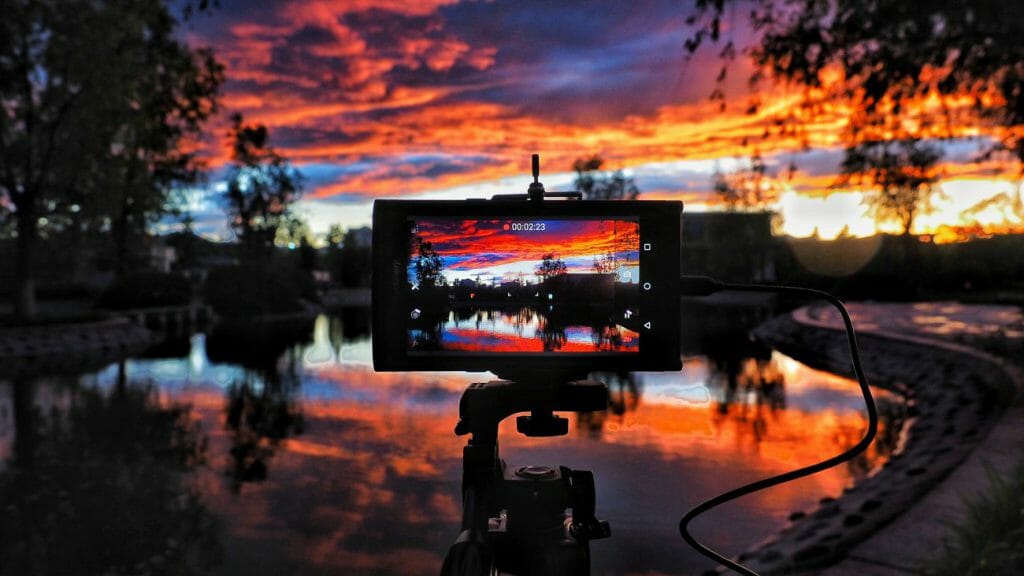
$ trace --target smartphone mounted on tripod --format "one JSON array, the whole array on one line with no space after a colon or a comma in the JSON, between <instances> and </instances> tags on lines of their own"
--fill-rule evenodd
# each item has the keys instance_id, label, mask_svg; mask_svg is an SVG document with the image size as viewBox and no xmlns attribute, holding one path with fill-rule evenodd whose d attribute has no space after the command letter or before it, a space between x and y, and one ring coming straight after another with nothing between
<instances>
[{"instance_id":1,"label":"smartphone mounted on tripod","mask_svg":"<svg viewBox=\"0 0 1024 576\"><path fill-rule=\"evenodd\" d=\"M539 160L533 155L533 181L526 194L496 196L490 200L442 201L375 201L373 221L373 354L376 371L451 370L491 371L501 379L469 386L461 398L456 434L471 436L464 450L462 531L447 555L442 576L506 574L529 575L590 575L589 541L610 536L609 524L596 518L593 473L561 466L509 466L498 455L498 424L517 413L517 431L531 437L565 436L569 422L554 413L599 411L607 408L607 386L586 376L593 371L680 370L679 264L681 203L672 201L581 201L579 192L546 193L539 179Z\"/></svg>"}]
</instances>

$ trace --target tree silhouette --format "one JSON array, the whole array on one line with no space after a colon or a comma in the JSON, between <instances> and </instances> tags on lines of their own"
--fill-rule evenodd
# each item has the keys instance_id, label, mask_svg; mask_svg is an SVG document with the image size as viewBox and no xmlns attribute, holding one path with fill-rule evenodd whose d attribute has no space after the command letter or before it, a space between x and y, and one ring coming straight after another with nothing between
<instances>
[{"instance_id":1,"label":"tree silhouette","mask_svg":"<svg viewBox=\"0 0 1024 576\"><path fill-rule=\"evenodd\" d=\"M564 326L549 319L548 319L536 330L535 337L541 340L543 351L548 352L559 351L568 341Z\"/></svg>"},{"instance_id":2,"label":"tree silhouette","mask_svg":"<svg viewBox=\"0 0 1024 576\"><path fill-rule=\"evenodd\" d=\"M618 268L618 264L615 256L612 252L608 252L600 257L594 256L592 267L596 273L602 274L615 272Z\"/></svg>"},{"instance_id":3,"label":"tree silhouette","mask_svg":"<svg viewBox=\"0 0 1024 576\"><path fill-rule=\"evenodd\" d=\"M414 268L417 281L420 290L428 290L443 285L445 281L443 274L443 260L430 242L417 237L418 250Z\"/></svg>"},{"instance_id":4,"label":"tree silhouette","mask_svg":"<svg viewBox=\"0 0 1024 576\"><path fill-rule=\"evenodd\" d=\"M558 277L563 276L567 273L567 268L564 262L560 259L555 259L554 254L551 253L543 255L541 264L538 267L535 273L539 278L542 283Z\"/></svg>"},{"instance_id":5,"label":"tree silhouette","mask_svg":"<svg viewBox=\"0 0 1024 576\"><path fill-rule=\"evenodd\" d=\"M36 244L43 227L88 223L124 239L165 207L170 183L194 178L198 164L183 144L198 133L202 123L215 111L217 89L222 79L222 69L209 51L191 49L177 36L175 20L159 0L127 2L73 0L23 0L5 3L0 19L0 101L4 102L0 122L0 207L9 206L17 238L15 311L26 318L36 312L32 264Z\"/></svg>"},{"instance_id":6,"label":"tree silhouette","mask_svg":"<svg viewBox=\"0 0 1024 576\"><path fill-rule=\"evenodd\" d=\"M232 383L227 390L225 424L231 435L232 445L230 451L231 461L228 473L232 477L234 491L239 492L246 483L264 481L267 476L269 462L282 441L292 436L301 435L304 431L304 420L295 398L301 381L295 371L295 354L294 350L289 353L289 370L278 371L277 366L269 366L260 370L247 370L244 377Z\"/></svg>"},{"instance_id":7,"label":"tree silhouette","mask_svg":"<svg viewBox=\"0 0 1024 576\"><path fill-rule=\"evenodd\" d=\"M755 152L747 162L731 173L726 173L716 170L712 176L712 188L717 197L724 202L730 211L760 209L777 200L780 190L778 185L767 172L767 168L759 152Z\"/></svg>"},{"instance_id":8,"label":"tree silhouette","mask_svg":"<svg viewBox=\"0 0 1024 576\"><path fill-rule=\"evenodd\" d=\"M345 229L339 224L332 224L330 227L325 237L326 242L331 249L334 249L340 247L345 236Z\"/></svg>"},{"instance_id":9,"label":"tree silhouette","mask_svg":"<svg viewBox=\"0 0 1024 576\"><path fill-rule=\"evenodd\" d=\"M910 3L899 0L758 0L749 11L749 21L756 37L747 50L738 50L731 39L724 42L719 53L724 62L713 97L725 99L722 87L729 63L741 51L750 56L755 71L750 81L755 85L765 78L801 89L802 106L789 107L779 122L783 130L798 129L801 119L831 105L846 105L851 112L845 135L848 145L889 139L951 137L967 122L981 123L998 142L990 151L1007 150L1024 162L1024 43L1024 23L1018 4L996 0L979 0L967 4L950 1ZM728 0L695 0L696 13L687 20L693 31L684 48L692 55L705 41L720 42Z\"/></svg>"},{"instance_id":10,"label":"tree silhouette","mask_svg":"<svg viewBox=\"0 0 1024 576\"><path fill-rule=\"evenodd\" d=\"M302 195L302 176L291 166L289 161L274 150L269 143L269 132L265 125L257 124L245 124L240 113L232 116L232 128L230 134L232 145L232 160L225 197L231 226L251 257L259 257L265 254L272 246L279 227L287 222L289 206Z\"/></svg>"},{"instance_id":11,"label":"tree silhouette","mask_svg":"<svg viewBox=\"0 0 1024 576\"><path fill-rule=\"evenodd\" d=\"M313 234L307 221L296 214L292 213L287 213L280 221L274 239L274 244L281 247L287 247L292 248L303 245L307 245L311 243Z\"/></svg>"},{"instance_id":12,"label":"tree silhouette","mask_svg":"<svg viewBox=\"0 0 1024 576\"><path fill-rule=\"evenodd\" d=\"M894 220L901 226L902 235L909 236L917 215L930 208L930 201L936 190L934 186L939 176L936 164L942 153L937 147L914 140L902 140L897 142L885 141L866 142L847 149L837 184L842 186L867 180L875 189L875 193L865 196L865 202L878 222Z\"/></svg>"},{"instance_id":13,"label":"tree silhouette","mask_svg":"<svg viewBox=\"0 0 1024 576\"><path fill-rule=\"evenodd\" d=\"M578 158L573 165L573 169L577 174L574 184L575 189L583 194L584 199L597 200L635 200L640 193L632 178L627 176L620 170L609 173L600 170L605 161L595 154L589 158Z\"/></svg>"}]
</instances>

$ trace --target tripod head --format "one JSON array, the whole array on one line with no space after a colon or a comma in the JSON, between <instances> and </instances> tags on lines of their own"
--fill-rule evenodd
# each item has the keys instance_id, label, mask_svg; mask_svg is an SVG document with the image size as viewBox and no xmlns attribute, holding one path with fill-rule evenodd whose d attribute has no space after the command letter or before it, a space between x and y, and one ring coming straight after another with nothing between
<instances>
[{"instance_id":1,"label":"tripod head","mask_svg":"<svg viewBox=\"0 0 1024 576\"><path fill-rule=\"evenodd\" d=\"M557 411L589 412L605 410L607 406L607 387L599 381L583 380L554 382L543 379L529 384L522 384L507 380L473 384L464 392L460 402L460 417L455 429L457 435L472 434L474 439L496 438L498 426L502 420L514 414L526 412L531 414L517 417L517 431L529 437L545 437L566 435L569 421L553 413Z\"/></svg>"},{"instance_id":2,"label":"tripod head","mask_svg":"<svg viewBox=\"0 0 1024 576\"><path fill-rule=\"evenodd\" d=\"M471 435L463 455L463 496L464 508L462 532L446 558L442 576L462 576L467 573L490 574L489 568L498 568L504 573L520 574L585 576L590 573L589 541L610 536L609 524L594 517L596 495L593 472L565 467L535 466L509 467L498 455L498 429L501 421L515 413L530 412L517 418L517 431L529 437L546 437L566 435L569 421L553 414L558 411L592 412L607 409L608 393L605 383L591 380L553 380L557 377L548 373L525 383L502 380L472 384L464 392L460 402L460 419L455 429L456 435Z\"/></svg>"}]
</instances>

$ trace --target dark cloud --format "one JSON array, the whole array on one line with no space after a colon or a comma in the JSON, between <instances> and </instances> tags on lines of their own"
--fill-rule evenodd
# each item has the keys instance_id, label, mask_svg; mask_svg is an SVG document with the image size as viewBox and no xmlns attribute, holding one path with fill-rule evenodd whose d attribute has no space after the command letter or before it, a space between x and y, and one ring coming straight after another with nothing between
<instances>
[{"instance_id":1,"label":"dark cloud","mask_svg":"<svg viewBox=\"0 0 1024 576\"><path fill-rule=\"evenodd\" d=\"M235 50L250 50L236 56L231 68L253 67L252 74L235 74L228 86L243 90L280 89L285 86L316 101L339 100L384 100L398 86L446 86L459 89L458 98L504 104L536 117L577 123L622 118L629 114L649 115L665 104L704 98L711 90L709 81L695 82L687 76L683 51L685 7L669 0L654 0L625 3L611 0L583 3L564 3L530 0L519 2L460 2L426 14L408 14L376 8L340 12L334 18L294 17L301 5L290 2L261 3L255 11L247 4L228 2L212 18L201 17L193 29L202 39L230 49L229 41L236 38Z\"/></svg>"},{"instance_id":2,"label":"dark cloud","mask_svg":"<svg viewBox=\"0 0 1024 576\"><path fill-rule=\"evenodd\" d=\"M324 128L313 126L278 126L273 133L273 146L280 148L298 148L310 145L321 144L350 144L368 141L374 135L366 130L356 130L350 131L343 128Z\"/></svg>"},{"instance_id":3,"label":"dark cloud","mask_svg":"<svg viewBox=\"0 0 1024 576\"><path fill-rule=\"evenodd\" d=\"M678 2L656 0L627 2L609 0L583 3L567 3L529 0L515 3L461 3L441 9L447 24L469 43L493 42L497 48L495 69L488 74L495 82L472 93L474 97L521 107L521 112L543 118L573 122L604 121L635 115L652 115L661 106L706 99L713 87L713 74L708 74L706 65L718 63L714 56L702 54L689 66L682 46L688 32L684 22L689 7ZM746 79L743 63L736 65L735 79Z\"/></svg>"},{"instance_id":4,"label":"dark cloud","mask_svg":"<svg viewBox=\"0 0 1024 576\"><path fill-rule=\"evenodd\" d=\"M456 157L445 155L443 156L426 156L409 158L407 161L418 167L416 173L423 177L438 177L453 174L461 174L475 171L482 166L489 164L493 161L489 156L464 156Z\"/></svg>"}]
</instances>

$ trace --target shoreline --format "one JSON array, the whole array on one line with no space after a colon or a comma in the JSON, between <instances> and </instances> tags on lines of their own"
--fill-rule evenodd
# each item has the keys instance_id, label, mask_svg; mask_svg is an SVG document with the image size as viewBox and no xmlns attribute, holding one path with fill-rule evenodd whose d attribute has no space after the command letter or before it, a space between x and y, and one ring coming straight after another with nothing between
<instances>
[{"instance_id":1,"label":"shoreline","mask_svg":"<svg viewBox=\"0 0 1024 576\"><path fill-rule=\"evenodd\" d=\"M774 536L738 556L741 561L762 574L782 574L818 571L840 562L853 549L897 519L959 467L990 432L1024 383L1019 370L1003 359L964 345L925 337L877 329L858 333L862 362L870 385L897 393L906 399L907 414L900 432L901 444L886 462L840 494L823 497L813 510L793 512L789 524ZM844 330L812 316L806 307L764 323L753 332L760 340L810 366L846 376L853 376Z\"/></svg>"},{"instance_id":2,"label":"shoreline","mask_svg":"<svg viewBox=\"0 0 1024 576\"><path fill-rule=\"evenodd\" d=\"M72 323L17 327L0 327L0 378L13 380L21 378L87 371L144 351L157 342L154 333L124 318Z\"/></svg>"}]
</instances>

